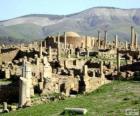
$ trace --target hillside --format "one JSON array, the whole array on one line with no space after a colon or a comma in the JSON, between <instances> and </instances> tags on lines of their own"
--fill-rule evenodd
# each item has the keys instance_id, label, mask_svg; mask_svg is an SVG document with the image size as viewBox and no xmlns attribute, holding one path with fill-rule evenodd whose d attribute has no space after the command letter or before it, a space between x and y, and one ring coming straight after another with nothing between
<instances>
[{"instance_id":1,"label":"hillside","mask_svg":"<svg viewBox=\"0 0 140 116\"><path fill-rule=\"evenodd\" d=\"M118 34L120 39L123 40L128 40L129 42L130 36L130 27L131 25L135 26L136 29L139 34L140 32L140 9L123 9L108 7L94 7L78 13L67 15L55 15L39 14L35 14L18 17L16 18L3 21L0 21L0 37L4 37L6 36L18 39L32 40L37 39L42 39L48 35L56 34L56 33L60 32L69 31L73 31L77 32L82 35L88 35L97 36L97 30L102 30L100 31L108 30L109 34L108 32L109 39L113 39L115 34Z\"/></svg>"},{"instance_id":2,"label":"hillside","mask_svg":"<svg viewBox=\"0 0 140 116\"><path fill-rule=\"evenodd\" d=\"M128 109L136 109L137 111L140 110L140 92L139 94L140 88L140 82L129 81L115 81L109 84L105 85L104 85L100 88L92 93L91 93L87 95L80 95L76 98L69 98L65 100L44 104L39 105L28 108L22 109L15 112L11 112L8 114L2 115L5 116L57 116L62 112L65 107L80 107L87 108L88 110L87 116L104 116L102 115L111 116L125 116L125 110Z\"/></svg>"}]
</instances>

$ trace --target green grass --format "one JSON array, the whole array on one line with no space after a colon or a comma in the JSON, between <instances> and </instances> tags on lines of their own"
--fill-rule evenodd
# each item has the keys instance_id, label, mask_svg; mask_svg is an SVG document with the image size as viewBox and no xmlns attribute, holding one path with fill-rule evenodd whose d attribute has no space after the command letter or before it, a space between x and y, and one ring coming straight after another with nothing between
<instances>
[{"instance_id":1,"label":"green grass","mask_svg":"<svg viewBox=\"0 0 140 116\"><path fill-rule=\"evenodd\" d=\"M42 27L34 24L16 24L18 25L7 26L6 28L8 31L9 36L13 37L14 38L28 40L35 40L41 38L39 39L43 38L41 34L42 32Z\"/></svg>"},{"instance_id":2,"label":"green grass","mask_svg":"<svg viewBox=\"0 0 140 116\"><path fill-rule=\"evenodd\" d=\"M9 83L13 81L6 79L0 79L0 83Z\"/></svg>"},{"instance_id":3,"label":"green grass","mask_svg":"<svg viewBox=\"0 0 140 116\"><path fill-rule=\"evenodd\" d=\"M109 84L105 85L104 85L95 91L89 94L84 95L80 95L76 98L69 98L65 100L53 102L45 104L43 104L27 108L19 110L15 112L11 112L7 114L2 115L5 116L57 116L62 112L65 107L80 107L88 109L88 111L87 116L125 116L125 109L139 109L140 107L140 82L128 81L115 81Z\"/></svg>"}]
</instances>

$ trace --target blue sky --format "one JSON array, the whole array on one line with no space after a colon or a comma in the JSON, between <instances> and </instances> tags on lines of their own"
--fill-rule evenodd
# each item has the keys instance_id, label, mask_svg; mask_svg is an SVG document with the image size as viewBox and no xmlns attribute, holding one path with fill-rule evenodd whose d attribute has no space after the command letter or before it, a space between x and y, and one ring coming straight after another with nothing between
<instances>
[{"instance_id":1,"label":"blue sky","mask_svg":"<svg viewBox=\"0 0 140 116\"><path fill-rule=\"evenodd\" d=\"M122 8L140 8L140 0L0 0L0 20L3 20L13 18L24 15L29 14L63 14L69 14L78 12L92 7L101 6L106 6Z\"/></svg>"}]
</instances>

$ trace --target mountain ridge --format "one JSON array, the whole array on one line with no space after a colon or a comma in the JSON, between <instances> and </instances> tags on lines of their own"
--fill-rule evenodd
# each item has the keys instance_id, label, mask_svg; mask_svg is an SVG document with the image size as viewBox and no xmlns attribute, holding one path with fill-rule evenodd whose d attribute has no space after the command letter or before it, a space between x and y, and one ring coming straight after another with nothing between
<instances>
[{"instance_id":1,"label":"mountain ridge","mask_svg":"<svg viewBox=\"0 0 140 116\"><path fill-rule=\"evenodd\" d=\"M140 8L122 9L123 8L109 7L94 7L76 13L65 15L45 14L31 14L22 16L15 18L2 21L0 21L0 38L7 36L10 37L17 39L30 40L42 39L49 35L55 34L59 32L70 31L74 31L82 35L88 35L97 36L97 31L99 30L103 31L105 30L109 31L109 39L113 39L114 35L117 34L120 36L120 39L129 41L130 30L130 26L135 26L136 30L140 33ZM30 30L31 32L33 34L30 34Z\"/></svg>"}]
</instances>

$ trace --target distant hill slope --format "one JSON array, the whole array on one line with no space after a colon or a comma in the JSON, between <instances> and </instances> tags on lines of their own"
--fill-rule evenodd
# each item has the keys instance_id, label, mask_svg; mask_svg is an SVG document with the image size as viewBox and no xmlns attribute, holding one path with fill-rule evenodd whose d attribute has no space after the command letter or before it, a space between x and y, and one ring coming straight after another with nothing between
<instances>
[{"instance_id":1,"label":"distant hill slope","mask_svg":"<svg viewBox=\"0 0 140 116\"><path fill-rule=\"evenodd\" d=\"M62 16L57 15L37 14L28 15L7 20L3 21L0 21L0 38L5 37L9 37L17 39L31 40L42 39L48 35L56 34L56 33L60 32L69 31L73 31L77 32L82 35L88 35L97 36L97 30L101 30L102 32L107 29L108 33L109 39L113 39L115 34L118 34L120 39L123 40L129 40L130 38L130 27L131 25L135 26L137 32L140 33L140 9L123 9L108 7L94 7L96 8L91 8L81 12L73 14Z\"/></svg>"}]
</instances>

